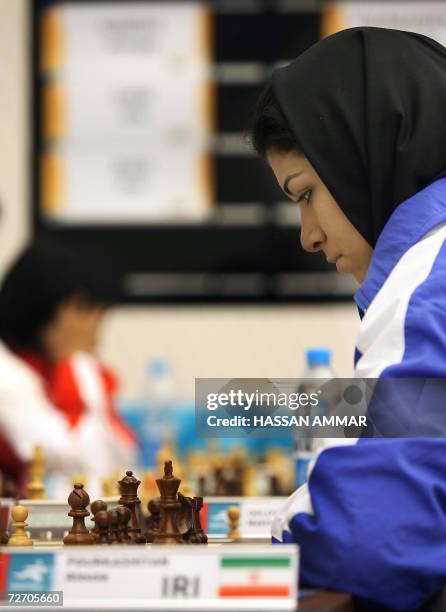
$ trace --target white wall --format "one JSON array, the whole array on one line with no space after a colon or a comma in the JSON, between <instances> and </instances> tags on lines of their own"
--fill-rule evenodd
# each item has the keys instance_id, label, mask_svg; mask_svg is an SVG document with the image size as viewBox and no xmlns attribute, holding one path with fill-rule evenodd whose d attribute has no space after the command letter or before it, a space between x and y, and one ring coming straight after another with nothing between
<instances>
[{"instance_id":1,"label":"white wall","mask_svg":"<svg viewBox=\"0 0 446 612\"><path fill-rule=\"evenodd\" d=\"M127 396L135 395L142 384L145 361L154 356L164 356L171 360L178 388L181 393L193 394L194 377L297 377L303 370L303 350L309 345L325 345L334 349L334 366L338 375L348 377L352 372L353 348L359 322L354 304L328 306L276 307L126 308L116 309L105 324L102 352L104 359L118 371L123 384L123 393ZM0 0L0 197L3 213L0 224L0 274L29 235L28 180L28 71L27 0Z\"/></svg>"},{"instance_id":2,"label":"white wall","mask_svg":"<svg viewBox=\"0 0 446 612\"><path fill-rule=\"evenodd\" d=\"M338 376L351 377L353 365L353 349L359 322L357 311L351 304L334 306L205 308L121 309L111 315L106 325L102 354L125 376L125 393L131 395L141 386L145 361L149 357L163 355L169 358L174 366L175 379L181 392L193 393L194 377L295 377L300 375L304 369L303 350L310 345L333 347L334 353L334 367Z\"/></svg>"},{"instance_id":3,"label":"white wall","mask_svg":"<svg viewBox=\"0 0 446 612\"><path fill-rule=\"evenodd\" d=\"M29 52L27 44L27 9L28 4L26 0L0 0L0 7L0 274L27 238L29 230L29 215L25 204L28 196L27 156L28 148L28 101L27 56Z\"/></svg>"}]
</instances>

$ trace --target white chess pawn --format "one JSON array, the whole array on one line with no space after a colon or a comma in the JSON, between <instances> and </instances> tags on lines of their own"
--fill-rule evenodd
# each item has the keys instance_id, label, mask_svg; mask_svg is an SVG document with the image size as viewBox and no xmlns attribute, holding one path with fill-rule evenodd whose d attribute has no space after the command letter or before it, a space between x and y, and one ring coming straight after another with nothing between
<instances>
[{"instance_id":1,"label":"white chess pawn","mask_svg":"<svg viewBox=\"0 0 446 612\"><path fill-rule=\"evenodd\" d=\"M12 516L13 520L12 525L14 531L8 542L8 546L33 546L33 541L26 535L25 528L27 525L26 520L28 516L28 509L22 505L16 505L12 510Z\"/></svg>"},{"instance_id":2,"label":"white chess pawn","mask_svg":"<svg viewBox=\"0 0 446 612\"><path fill-rule=\"evenodd\" d=\"M229 526L228 537L234 541L240 540L241 537L239 531L239 525L241 513L240 508L236 506L230 506L227 510L227 515Z\"/></svg>"}]
</instances>

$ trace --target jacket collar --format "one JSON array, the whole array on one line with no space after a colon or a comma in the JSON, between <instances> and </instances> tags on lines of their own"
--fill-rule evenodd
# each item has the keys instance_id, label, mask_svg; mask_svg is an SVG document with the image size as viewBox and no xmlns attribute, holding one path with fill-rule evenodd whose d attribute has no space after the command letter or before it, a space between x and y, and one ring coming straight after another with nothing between
<instances>
[{"instance_id":1,"label":"jacket collar","mask_svg":"<svg viewBox=\"0 0 446 612\"><path fill-rule=\"evenodd\" d=\"M354 298L360 311L365 312L402 256L426 234L440 224L446 222L446 178L440 178L398 206L395 210L386 224L377 241L369 267L364 282L356 292Z\"/></svg>"}]
</instances>

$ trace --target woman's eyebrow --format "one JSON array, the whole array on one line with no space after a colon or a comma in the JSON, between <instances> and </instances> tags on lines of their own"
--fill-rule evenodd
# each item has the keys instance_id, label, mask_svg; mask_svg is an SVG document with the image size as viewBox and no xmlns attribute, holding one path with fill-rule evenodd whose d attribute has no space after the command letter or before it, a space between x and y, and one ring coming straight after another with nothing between
<instances>
[{"instance_id":1,"label":"woman's eyebrow","mask_svg":"<svg viewBox=\"0 0 446 612\"><path fill-rule=\"evenodd\" d=\"M303 170L289 175L286 176L283 186L283 190L286 194L291 195L293 195L289 192L288 187L288 185L291 180L302 174Z\"/></svg>"}]
</instances>

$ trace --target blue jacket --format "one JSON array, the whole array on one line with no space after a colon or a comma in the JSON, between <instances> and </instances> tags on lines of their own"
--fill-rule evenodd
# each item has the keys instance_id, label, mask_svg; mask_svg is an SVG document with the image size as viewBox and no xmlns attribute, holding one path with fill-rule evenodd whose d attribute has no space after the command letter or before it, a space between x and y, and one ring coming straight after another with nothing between
<instances>
[{"instance_id":1,"label":"blue jacket","mask_svg":"<svg viewBox=\"0 0 446 612\"><path fill-rule=\"evenodd\" d=\"M305 583L351 592L358 596L396 610L414 610L446 585L446 437L429 437L361 439L353 444L328 448L320 454L310 475L309 482L291 496L273 523L273 540L277 542L297 542L301 548L301 578ZM379 237L366 278L354 297L362 317L355 355L355 376L363 378L446 378L446 179L440 179L398 206ZM444 414L440 414L441 423L446 422L446 396Z\"/></svg>"}]
</instances>

